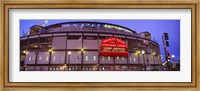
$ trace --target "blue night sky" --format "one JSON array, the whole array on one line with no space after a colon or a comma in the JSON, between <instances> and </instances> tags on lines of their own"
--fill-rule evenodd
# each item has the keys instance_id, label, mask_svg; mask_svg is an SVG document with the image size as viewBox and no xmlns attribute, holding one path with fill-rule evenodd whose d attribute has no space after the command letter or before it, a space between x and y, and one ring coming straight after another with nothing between
<instances>
[{"instance_id":1,"label":"blue night sky","mask_svg":"<svg viewBox=\"0 0 200 91\"><path fill-rule=\"evenodd\" d=\"M137 32L138 33L142 32L147 31L151 33L152 39L157 40L160 46L160 49L161 55L165 56L163 46L161 35L162 36L164 32L167 32L169 35L169 44L170 46L166 49L169 50L171 55L175 55L175 60L179 60L180 58L180 20L48 20L48 22L45 26L57 23L73 21L91 21L102 22L115 24L123 26L131 29ZM23 34L23 30L26 33L29 29L31 26L39 24L43 22L45 20L20 20L20 36L24 35ZM164 62L164 58L162 59Z\"/></svg>"}]
</instances>

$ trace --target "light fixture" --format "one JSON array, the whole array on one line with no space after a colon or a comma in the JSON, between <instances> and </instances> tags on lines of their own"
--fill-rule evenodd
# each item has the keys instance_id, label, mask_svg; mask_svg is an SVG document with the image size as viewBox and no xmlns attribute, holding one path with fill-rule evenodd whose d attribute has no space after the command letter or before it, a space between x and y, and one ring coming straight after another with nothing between
<instances>
[{"instance_id":1,"label":"light fixture","mask_svg":"<svg viewBox=\"0 0 200 91\"><path fill-rule=\"evenodd\" d=\"M71 53L72 52L68 51L68 55L71 55Z\"/></svg>"},{"instance_id":2,"label":"light fixture","mask_svg":"<svg viewBox=\"0 0 200 91\"><path fill-rule=\"evenodd\" d=\"M82 47L81 51L83 52L84 50Z\"/></svg>"},{"instance_id":3,"label":"light fixture","mask_svg":"<svg viewBox=\"0 0 200 91\"><path fill-rule=\"evenodd\" d=\"M66 68L67 66L68 65L64 64L63 68Z\"/></svg>"},{"instance_id":4,"label":"light fixture","mask_svg":"<svg viewBox=\"0 0 200 91\"><path fill-rule=\"evenodd\" d=\"M172 58L175 58L175 55L172 55Z\"/></svg>"},{"instance_id":5,"label":"light fixture","mask_svg":"<svg viewBox=\"0 0 200 91\"><path fill-rule=\"evenodd\" d=\"M24 50L23 52L24 54L28 54L28 51Z\"/></svg>"},{"instance_id":6,"label":"light fixture","mask_svg":"<svg viewBox=\"0 0 200 91\"><path fill-rule=\"evenodd\" d=\"M140 51L136 51L136 54L140 54L141 52Z\"/></svg>"},{"instance_id":7,"label":"light fixture","mask_svg":"<svg viewBox=\"0 0 200 91\"><path fill-rule=\"evenodd\" d=\"M145 54L145 51L144 50L140 51L143 53L141 54Z\"/></svg>"},{"instance_id":8,"label":"light fixture","mask_svg":"<svg viewBox=\"0 0 200 91\"><path fill-rule=\"evenodd\" d=\"M51 52L54 50L50 49L47 51Z\"/></svg>"}]
</instances>

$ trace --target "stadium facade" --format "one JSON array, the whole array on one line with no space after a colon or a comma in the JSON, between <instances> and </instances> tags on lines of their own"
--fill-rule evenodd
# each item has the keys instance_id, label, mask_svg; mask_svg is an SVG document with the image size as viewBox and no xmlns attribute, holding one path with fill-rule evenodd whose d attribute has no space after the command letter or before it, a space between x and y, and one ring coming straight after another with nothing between
<instances>
[{"instance_id":1,"label":"stadium facade","mask_svg":"<svg viewBox=\"0 0 200 91\"><path fill-rule=\"evenodd\" d=\"M20 37L20 71L131 71L154 70L161 70L161 64L162 66L159 44L151 39L151 34L148 32L137 33L133 30L119 25L107 23L99 22L63 22L65 23L60 23L47 26L35 25L30 28L29 32Z\"/></svg>"}]
</instances>

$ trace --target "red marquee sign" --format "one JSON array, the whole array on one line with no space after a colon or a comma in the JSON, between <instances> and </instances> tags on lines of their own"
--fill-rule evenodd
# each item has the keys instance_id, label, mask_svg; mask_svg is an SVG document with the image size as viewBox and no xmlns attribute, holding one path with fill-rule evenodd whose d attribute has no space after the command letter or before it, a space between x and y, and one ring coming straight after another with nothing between
<instances>
[{"instance_id":1,"label":"red marquee sign","mask_svg":"<svg viewBox=\"0 0 200 91\"><path fill-rule=\"evenodd\" d=\"M100 55L103 56L123 56L127 57L128 55L128 53L127 48L128 48L123 40L120 39L115 37L110 37L112 38L107 38L102 40L102 42L100 46Z\"/></svg>"}]
</instances>

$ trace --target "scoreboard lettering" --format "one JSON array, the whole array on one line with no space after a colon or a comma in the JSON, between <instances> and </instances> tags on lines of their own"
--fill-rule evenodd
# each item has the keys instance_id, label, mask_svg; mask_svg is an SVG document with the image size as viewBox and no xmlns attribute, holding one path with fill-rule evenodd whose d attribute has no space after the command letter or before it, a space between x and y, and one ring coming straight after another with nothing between
<instances>
[{"instance_id":1,"label":"scoreboard lettering","mask_svg":"<svg viewBox=\"0 0 200 91\"><path fill-rule=\"evenodd\" d=\"M102 41L101 45L100 46L100 55L103 56L128 56L128 53L127 48L128 48L123 40L119 39L120 38L110 37L112 38L107 38L103 40Z\"/></svg>"}]
</instances>

